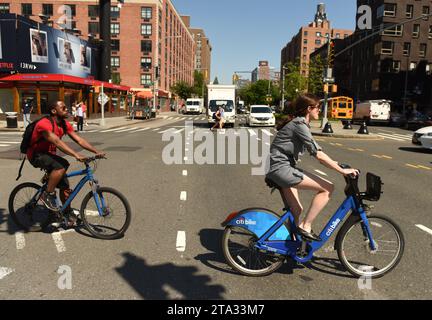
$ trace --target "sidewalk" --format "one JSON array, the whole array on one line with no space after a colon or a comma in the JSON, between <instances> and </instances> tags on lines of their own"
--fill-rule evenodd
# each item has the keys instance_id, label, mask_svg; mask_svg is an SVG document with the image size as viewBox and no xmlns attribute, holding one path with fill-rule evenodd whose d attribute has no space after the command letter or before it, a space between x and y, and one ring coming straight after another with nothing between
<instances>
[{"instance_id":1,"label":"sidewalk","mask_svg":"<svg viewBox=\"0 0 432 320\"><path fill-rule=\"evenodd\" d=\"M154 118L146 120L141 119L133 120L125 116L115 117L109 117L105 118L105 126L102 127L100 124L101 118L93 118L87 120L88 126L84 126L84 130L88 131L100 129L113 129L126 126L139 124L165 118L164 117L176 115L178 114L174 112L161 112ZM7 128L7 124L6 121L0 121L0 132L24 132L23 123L22 121L18 121L18 128Z\"/></svg>"},{"instance_id":2,"label":"sidewalk","mask_svg":"<svg viewBox=\"0 0 432 320\"><path fill-rule=\"evenodd\" d=\"M362 134L358 134L359 128L360 130L360 125L352 125L352 129L343 129L343 125L341 121L335 121L330 122L332 128L334 132L334 134L322 133L322 127L320 129L321 121L311 121L311 131L314 136L321 136L337 138L358 139L379 140L383 139L376 134L370 133L368 135Z\"/></svg>"}]
</instances>

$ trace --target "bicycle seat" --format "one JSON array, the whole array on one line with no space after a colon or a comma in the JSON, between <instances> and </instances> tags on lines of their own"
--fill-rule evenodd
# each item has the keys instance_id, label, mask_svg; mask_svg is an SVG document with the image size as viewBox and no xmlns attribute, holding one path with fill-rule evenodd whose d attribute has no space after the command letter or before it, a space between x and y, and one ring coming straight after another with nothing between
<instances>
[{"instance_id":1,"label":"bicycle seat","mask_svg":"<svg viewBox=\"0 0 432 320\"><path fill-rule=\"evenodd\" d=\"M265 182L269 188L274 189L276 189L281 190L282 188L276 183L272 180L268 178L265 178Z\"/></svg>"}]
</instances>

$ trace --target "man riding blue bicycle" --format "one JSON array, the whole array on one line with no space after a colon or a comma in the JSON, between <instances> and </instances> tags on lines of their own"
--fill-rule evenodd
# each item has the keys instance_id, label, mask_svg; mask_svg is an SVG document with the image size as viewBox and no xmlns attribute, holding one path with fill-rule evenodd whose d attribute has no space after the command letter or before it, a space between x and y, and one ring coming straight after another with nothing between
<instances>
[{"instance_id":1,"label":"man riding blue bicycle","mask_svg":"<svg viewBox=\"0 0 432 320\"><path fill-rule=\"evenodd\" d=\"M32 133L30 145L27 152L27 157L33 166L45 170L49 173L47 188L40 198L46 207L53 212L58 212L60 209L57 199L55 190L57 186L60 190L60 198L63 203L69 198L71 191L68 180L66 176L66 172L69 166L69 162L56 154L57 148L79 161L83 161L87 158L75 151L60 139L66 134L81 147L101 157L105 156L105 153L97 150L87 141L76 133L70 123L66 120L68 116L68 111L63 101L56 101L50 108L50 116L43 118L37 122ZM75 216L69 206L66 213L72 226L76 221Z\"/></svg>"}]
</instances>

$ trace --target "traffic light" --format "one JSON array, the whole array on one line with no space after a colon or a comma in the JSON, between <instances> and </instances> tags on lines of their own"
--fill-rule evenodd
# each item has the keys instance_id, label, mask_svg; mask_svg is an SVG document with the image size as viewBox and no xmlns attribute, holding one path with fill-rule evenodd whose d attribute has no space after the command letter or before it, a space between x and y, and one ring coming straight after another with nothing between
<instances>
[{"instance_id":1,"label":"traffic light","mask_svg":"<svg viewBox=\"0 0 432 320\"><path fill-rule=\"evenodd\" d=\"M328 84L324 84L323 92L326 93L330 92L329 91L329 85Z\"/></svg>"},{"instance_id":2,"label":"traffic light","mask_svg":"<svg viewBox=\"0 0 432 320\"><path fill-rule=\"evenodd\" d=\"M338 88L336 84L333 84L332 87L332 93L337 93Z\"/></svg>"},{"instance_id":3,"label":"traffic light","mask_svg":"<svg viewBox=\"0 0 432 320\"><path fill-rule=\"evenodd\" d=\"M333 67L334 66L335 54L335 45L334 41L330 40L330 45L329 43L330 48L329 52L328 63L329 67Z\"/></svg>"}]
</instances>

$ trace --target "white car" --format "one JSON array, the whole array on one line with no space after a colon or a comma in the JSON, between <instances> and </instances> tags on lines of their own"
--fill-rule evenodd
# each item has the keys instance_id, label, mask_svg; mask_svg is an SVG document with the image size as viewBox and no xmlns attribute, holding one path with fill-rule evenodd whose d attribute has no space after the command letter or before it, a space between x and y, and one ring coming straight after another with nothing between
<instances>
[{"instance_id":1,"label":"white car","mask_svg":"<svg viewBox=\"0 0 432 320\"><path fill-rule=\"evenodd\" d=\"M417 145L421 145L422 143L421 138L425 136L432 136L432 126L428 126L430 127L425 127L420 129L415 132L414 133L412 139L412 143Z\"/></svg>"},{"instance_id":2,"label":"white car","mask_svg":"<svg viewBox=\"0 0 432 320\"><path fill-rule=\"evenodd\" d=\"M275 126L276 122L274 114L271 108L266 105L252 105L250 108L250 112L247 117L246 122L247 126Z\"/></svg>"}]
</instances>

